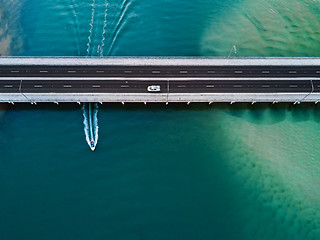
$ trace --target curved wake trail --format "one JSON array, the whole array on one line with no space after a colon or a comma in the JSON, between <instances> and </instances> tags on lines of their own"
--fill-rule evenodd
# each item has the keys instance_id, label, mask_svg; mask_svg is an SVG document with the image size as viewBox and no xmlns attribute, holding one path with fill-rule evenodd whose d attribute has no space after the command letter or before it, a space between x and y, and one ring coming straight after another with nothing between
<instances>
[{"instance_id":1,"label":"curved wake trail","mask_svg":"<svg viewBox=\"0 0 320 240\"><path fill-rule=\"evenodd\" d=\"M94 140L97 145L98 139L98 128L99 130L98 123L98 103L94 103L93 106L94 106L93 113L93 123L94 139Z\"/></svg>"},{"instance_id":2,"label":"curved wake trail","mask_svg":"<svg viewBox=\"0 0 320 240\"><path fill-rule=\"evenodd\" d=\"M90 141L94 141L93 129L92 116L92 107L90 102L89 105L89 110L88 114L89 122L90 138L89 136L90 140Z\"/></svg>"},{"instance_id":3,"label":"curved wake trail","mask_svg":"<svg viewBox=\"0 0 320 240\"><path fill-rule=\"evenodd\" d=\"M132 2L129 0L116 1L104 0L99 1L97 0L92 0L91 7L91 17L89 25L89 33L87 42L86 57L94 56L98 56L102 57L106 55L110 55L112 51L119 34L125 24L125 18L127 11L130 6Z\"/></svg>"},{"instance_id":4,"label":"curved wake trail","mask_svg":"<svg viewBox=\"0 0 320 240\"><path fill-rule=\"evenodd\" d=\"M93 0L91 6L92 6L91 15L91 20L89 25L90 25L88 40L87 45L87 52L86 56L88 57L90 53L91 45L92 38L93 28L94 21L95 11L95 0Z\"/></svg>"},{"instance_id":5,"label":"curved wake trail","mask_svg":"<svg viewBox=\"0 0 320 240\"><path fill-rule=\"evenodd\" d=\"M108 5L109 5L107 1L105 1L105 4L104 19L102 33L101 41L100 56L103 56L103 49L105 45L105 38L106 40L105 36L107 24L107 19Z\"/></svg>"},{"instance_id":6,"label":"curved wake trail","mask_svg":"<svg viewBox=\"0 0 320 240\"><path fill-rule=\"evenodd\" d=\"M112 41L109 47L107 55L111 55L110 54L113 49L113 47L118 37L118 36L122 29L125 24L125 21L123 24L124 18L124 17L127 11L131 4L131 0L129 3L128 0L124 0L121 5L121 13L118 21L115 28L115 32L114 30Z\"/></svg>"},{"instance_id":7,"label":"curved wake trail","mask_svg":"<svg viewBox=\"0 0 320 240\"><path fill-rule=\"evenodd\" d=\"M89 122L87 106L89 104L85 103L84 103L82 108L83 112L83 116L84 118L83 122L84 126L84 131L88 145L90 145L90 139Z\"/></svg>"},{"instance_id":8,"label":"curved wake trail","mask_svg":"<svg viewBox=\"0 0 320 240\"><path fill-rule=\"evenodd\" d=\"M89 146L90 147L91 146L91 142L94 141L95 143L95 145L97 145L98 139L98 104L96 103L84 103L82 108L83 110L83 115L84 119L83 121L84 127L84 131L86 138L87 143Z\"/></svg>"}]
</instances>

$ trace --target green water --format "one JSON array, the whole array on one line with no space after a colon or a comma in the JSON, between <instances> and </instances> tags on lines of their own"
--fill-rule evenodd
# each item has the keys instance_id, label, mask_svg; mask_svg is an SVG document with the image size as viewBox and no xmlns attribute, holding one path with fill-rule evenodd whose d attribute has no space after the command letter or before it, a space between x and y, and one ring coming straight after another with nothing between
<instances>
[{"instance_id":1,"label":"green water","mask_svg":"<svg viewBox=\"0 0 320 240\"><path fill-rule=\"evenodd\" d=\"M91 152L85 139L82 110L77 104L0 105L0 239L212 239L275 240L291 239L320 239L320 124L320 104L254 104L192 104L188 106L181 104L150 104L146 106L138 104L99 104L99 142L95 152ZM147 55L180 56L320 56L319 1L284 1L270 0L217 1L213 0L183 1L114 1L95 0L93 11L91 0L42 0L6 1L0 0L0 51L1 55L68 56ZM238 52L231 51L234 44Z\"/></svg>"}]
</instances>

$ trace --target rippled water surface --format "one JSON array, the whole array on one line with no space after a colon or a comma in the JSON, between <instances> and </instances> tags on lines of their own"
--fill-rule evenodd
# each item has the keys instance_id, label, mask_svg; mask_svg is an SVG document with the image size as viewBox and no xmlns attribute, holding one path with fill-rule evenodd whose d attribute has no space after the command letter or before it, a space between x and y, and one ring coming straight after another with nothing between
<instances>
[{"instance_id":1,"label":"rippled water surface","mask_svg":"<svg viewBox=\"0 0 320 240\"><path fill-rule=\"evenodd\" d=\"M138 104L105 104L99 106L99 142L95 153L89 150L83 130L82 108L76 104L0 105L0 239L230 239L257 240L282 239L313 240L320 239L320 107L314 104L239 104L192 104L188 106L181 104L150 104L146 106ZM23 56L150 56L320 56L320 2L316 0L238 0L156 1L112 0L0 0L0 54Z\"/></svg>"}]
</instances>

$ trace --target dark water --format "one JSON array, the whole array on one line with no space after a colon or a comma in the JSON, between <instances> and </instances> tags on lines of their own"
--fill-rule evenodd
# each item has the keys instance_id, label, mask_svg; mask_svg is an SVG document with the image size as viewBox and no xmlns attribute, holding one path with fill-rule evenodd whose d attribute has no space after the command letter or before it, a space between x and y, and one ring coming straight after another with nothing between
<instances>
[{"instance_id":1,"label":"dark water","mask_svg":"<svg viewBox=\"0 0 320 240\"><path fill-rule=\"evenodd\" d=\"M127 104L99 104L99 142L95 152L90 151L85 138L81 105L73 104L40 104L36 105L21 104L13 106L0 105L0 239L235 239L252 240L277 239L320 239L320 149L320 106L312 104L289 105L252 104L214 104L210 107L205 104L171 104L167 106L160 104ZM45 0L1 1L0 50L2 55L67 56L148 55L219 56L319 56L319 1L216 1L212 0L184 1L102 1ZM237 54L232 51L233 45L237 46Z\"/></svg>"}]
</instances>

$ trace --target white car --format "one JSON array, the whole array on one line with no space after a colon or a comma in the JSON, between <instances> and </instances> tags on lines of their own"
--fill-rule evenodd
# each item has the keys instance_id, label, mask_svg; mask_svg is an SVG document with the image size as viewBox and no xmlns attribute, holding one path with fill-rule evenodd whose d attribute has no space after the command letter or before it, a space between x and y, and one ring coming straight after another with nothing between
<instances>
[{"instance_id":1,"label":"white car","mask_svg":"<svg viewBox=\"0 0 320 240\"><path fill-rule=\"evenodd\" d=\"M158 85L152 85L147 87L148 92L160 92L160 86Z\"/></svg>"}]
</instances>

